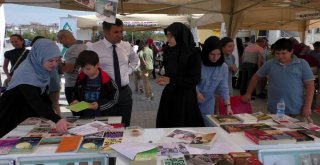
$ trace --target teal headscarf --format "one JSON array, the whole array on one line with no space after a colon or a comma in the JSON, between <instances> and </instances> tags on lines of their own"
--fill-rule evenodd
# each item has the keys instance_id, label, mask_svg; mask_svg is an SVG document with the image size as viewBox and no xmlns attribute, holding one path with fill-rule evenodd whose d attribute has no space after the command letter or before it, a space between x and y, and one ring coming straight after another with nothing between
<instances>
[{"instance_id":1,"label":"teal headscarf","mask_svg":"<svg viewBox=\"0 0 320 165\"><path fill-rule=\"evenodd\" d=\"M16 70L8 87L7 90L9 90L16 87L17 86L22 84L26 84L34 86L41 88L41 92L43 93L46 89L46 88L49 84L50 78L50 72L43 67L43 64L50 59L54 58L55 57L60 57L60 52L58 47L55 42L52 41L47 39L38 39L34 44L26 59L24 60Z\"/></svg>"}]
</instances>

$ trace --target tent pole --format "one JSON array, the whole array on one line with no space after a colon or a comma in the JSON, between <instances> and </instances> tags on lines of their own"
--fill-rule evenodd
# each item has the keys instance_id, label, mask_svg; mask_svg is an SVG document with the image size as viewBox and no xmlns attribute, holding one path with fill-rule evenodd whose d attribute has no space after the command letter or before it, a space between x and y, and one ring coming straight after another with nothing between
<instances>
[{"instance_id":1,"label":"tent pole","mask_svg":"<svg viewBox=\"0 0 320 165\"><path fill-rule=\"evenodd\" d=\"M234 0L231 0L231 10L229 16L229 23L227 31L227 36L230 37L231 37L232 33L231 35L233 23L234 11Z\"/></svg>"}]
</instances>

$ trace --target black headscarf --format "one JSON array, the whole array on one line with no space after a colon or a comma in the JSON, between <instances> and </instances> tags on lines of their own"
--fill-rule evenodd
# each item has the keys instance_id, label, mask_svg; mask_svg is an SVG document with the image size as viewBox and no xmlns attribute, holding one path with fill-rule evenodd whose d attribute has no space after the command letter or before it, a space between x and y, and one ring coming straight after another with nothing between
<instances>
[{"instance_id":1,"label":"black headscarf","mask_svg":"<svg viewBox=\"0 0 320 165\"><path fill-rule=\"evenodd\" d=\"M224 57L222 53L221 53L221 55L217 62L212 62L209 60L209 56L210 52L216 49L218 49L222 52L221 49L221 42L219 38L215 36L210 36L212 37L207 38L204 43L201 55L202 61L204 65L209 66L221 66L224 62Z\"/></svg>"},{"instance_id":2,"label":"black headscarf","mask_svg":"<svg viewBox=\"0 0 320 165\"><path fill-rule=\"evenodd\" d=\"M186 49L193 48L195 47L194 39L192 34L190 30L187 26L182 23L178 22L174 22L165 29L164 30L165 34L167 35L168 30L174 37L176 41L177 45L178 46L182 47Z\"/></svg>"}]
</instances>

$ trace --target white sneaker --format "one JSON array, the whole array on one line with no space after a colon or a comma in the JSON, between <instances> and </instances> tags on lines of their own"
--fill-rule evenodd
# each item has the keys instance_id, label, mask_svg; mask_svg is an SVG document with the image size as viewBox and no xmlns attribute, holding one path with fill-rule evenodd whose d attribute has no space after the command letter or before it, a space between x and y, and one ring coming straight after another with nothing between
<instances>
[{"instance_id":1,"label":"white sneaker","mask_svg":"<svg viewBox=\"0 0 320 165\"><path fill-rule=\"evenodd\" d=\"M145 101L150 102L151 100L151 98L146 98Z\"/></svg>"}]
</instances>

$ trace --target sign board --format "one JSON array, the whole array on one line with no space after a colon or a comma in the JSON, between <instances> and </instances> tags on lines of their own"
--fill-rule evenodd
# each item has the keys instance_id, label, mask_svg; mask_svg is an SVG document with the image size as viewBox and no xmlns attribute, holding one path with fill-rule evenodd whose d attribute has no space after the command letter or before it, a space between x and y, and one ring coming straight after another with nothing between
<instances>
[{"instance_id":1,"label":"sign board","mask_svg":"<svg viewBox=\"0 0 320 165\"><path fill-rule=\"evenodd\" d=\"M115 23L116 16L118 5L118 0L96 0L95 9L96 13L97 12L96 16L100 19L107 22L111 23Z\"/></svg>"},{"instance_id":2,"label":"sign board","mask_svg":"<svg viewBox=\"0 0 320 165\"><path fill-rule=\"evenodd\" d=\"M60 24L59 29L62 30L62 29L64 30L68 30L73 33L73 35L76 39L77 35L77 18L75 17L60 17Z\"/></svg>"},{"instance_id":3,"label":"sign board","mask_svg":"<svg viewBox=\"0 0 320 165\"><path fill-rule=\"evenodd\" d=\"M304 11L296 13L296 19L303 20L319 19L320 17L320 11Z\"/></svg>"}]
</instances>

